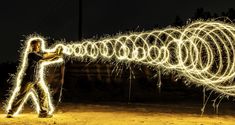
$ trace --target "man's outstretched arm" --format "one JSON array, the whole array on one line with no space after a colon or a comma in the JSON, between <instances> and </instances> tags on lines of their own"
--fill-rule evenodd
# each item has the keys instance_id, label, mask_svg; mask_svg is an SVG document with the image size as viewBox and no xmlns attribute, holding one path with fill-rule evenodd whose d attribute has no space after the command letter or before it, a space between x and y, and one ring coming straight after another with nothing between
<instances>
[{"instance_id":1,"label":"man's outstretched arm","mask_svg":"<svg viewBox=\"0 0 235 125\"><path fill-rule=\"evenodd\" d=\"M60 48L56 49L56 50L57 51L43 54L43 56L42 60L53 60L53 59L61 57L62 52L61 54L62 51L61 48Z\"/></svg>"}]
</instances>

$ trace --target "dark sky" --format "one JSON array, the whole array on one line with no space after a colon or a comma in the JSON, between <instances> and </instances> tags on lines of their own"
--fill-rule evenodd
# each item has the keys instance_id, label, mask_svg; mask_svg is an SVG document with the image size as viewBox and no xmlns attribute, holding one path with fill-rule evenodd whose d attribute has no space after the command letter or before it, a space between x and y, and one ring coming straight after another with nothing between
<instances>
[{"instance_id":1,"label":"dark sky","mask_svg":"<svg viewBox=\"0 0 235 125\"><path fill-rule=\"evenodd\" d=\"M227 8L235 8L235 0L83 0L82 9L82 21L83 19L82 27L83 39L91 38L95 36L100 37L104 36L106 34L115 34L121 32L140 30L150 30L159 27L163 27L172 24L177 15L185 20L192 17L197 8L204 8L204 10L213 13L220 13L229 9ZM13 1L1 1L0 6L0 38L1 42L0 49L0 62L13 61L17 61L19 55L18 51L20 47L21 40L24 40L26 35L33 33L37 33L43 36L53 38L56 40L65 39L69 41L78 39L79 5L78 0L15 0Z\"/></svg>"}]
</instances>

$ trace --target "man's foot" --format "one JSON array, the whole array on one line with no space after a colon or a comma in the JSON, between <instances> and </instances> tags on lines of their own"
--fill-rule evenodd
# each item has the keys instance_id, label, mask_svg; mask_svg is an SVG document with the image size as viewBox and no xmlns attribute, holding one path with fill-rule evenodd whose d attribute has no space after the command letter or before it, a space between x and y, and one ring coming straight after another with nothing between
<instances>
[{"instance_id":1,"label":"man's foot","mask_svg":"<svg viewBox=\"0 0 235 125\"><path fill-rule=\"evenodd\" d=\"M11 110L10 109L7 113L6 118L13 118L13 111Z\"/></svg>"},{"instance_id":2,"label":"man's foot","mask_svg":"<svg viewBox=\"0 0 235 125\"><path fill-rule=\"evenodd\" d=\"M37 116L40 118L50 118L54 116L52 114L48 114L46 111L45 113L41 113Z\"/></svg>"},{"instance_id":3,"label":"man's foot","mask_svg":"<svg viewBox=\"0 0 235 125\"><path fill-rule=\"evenodd\" d=\"M13 113L9 113L8 111L6 118L13 118Z\"/></svg>"}]
</instances>

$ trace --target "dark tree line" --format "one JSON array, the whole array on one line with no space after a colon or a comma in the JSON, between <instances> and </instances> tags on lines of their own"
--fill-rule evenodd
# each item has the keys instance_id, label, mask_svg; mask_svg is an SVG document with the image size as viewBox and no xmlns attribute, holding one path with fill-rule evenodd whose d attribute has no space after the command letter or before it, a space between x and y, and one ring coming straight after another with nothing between
<instances>
[{"instance_id":1,"label":"dark tree line","mask_svg":"<svg viewBox=\"0 0 235 125\"><path fill-rule=\"evenodd\" d=\"M230 8L226 11L219 14L210 12L211 11L206 11L202 8L198 8L195 12L193 16L188 18L188 19L195 20L202 19L204 20L213 19L228 20L229 18L229 21L235 21L235 10L234 8ZM173 26L181 26L185 25L187 21L182 20L180 17L181 16L176 16L173 22Z\"/></svg>"}]
</instances>

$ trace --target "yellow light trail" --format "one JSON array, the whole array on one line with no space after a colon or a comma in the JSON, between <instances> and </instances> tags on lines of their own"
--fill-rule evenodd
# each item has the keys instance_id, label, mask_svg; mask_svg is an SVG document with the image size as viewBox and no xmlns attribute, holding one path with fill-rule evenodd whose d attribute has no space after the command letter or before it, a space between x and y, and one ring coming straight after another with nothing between
<instances>
[{"instance_id":1,"label":"yellow light trail","mask_svg":"<svg viewBox=\"0 0 235 125\"><path fill-rule=\"evenodd\" d=\"M197 86L202 86L227 96L235 96L235 86L233 80L235 76L235 48L235 25L216 21L197 21L178 29L180 28L167 28L159 30L154 30L146 32L136 33L131 33L109 38L105 38L97 41L93 40L85 40L81 42L76 42L67 44L63 43L56 44L53 49L45 49L44 40L41 38L43 44L42 49L46 52L52 52L58 47L62 47L63 54L74 60L87 60L91 61L102 60L108 62L116 62L133 63L142 65L146 65L156 70L160 68L165 70L167 72L177 72L179 76L187 78L188 81ZM47 62L41 65L40 72L41 83L46 89L48 94L50 94L45 84L44 74L43 72L45 65L54 64L60 62L64 59L60 59L55 62ZM25 61L25 56L28 52L29 45L27 45L26 50L23 55L23 61L20 72L18 73L16 83L17 87L21 80L21 75L24 71ZM53 111L53 106L50 98L50 102L51 114ZM30 37L29 40L36 39L40 39L40 37ZM12 102L11 98L8 104L8 109ZM34 103L38 100L33 96Z\"/></svg>"},{"instance_id":2,"label":"yellow light trail","mask_svg":"<svg viewBox=\"0 0 235 125\"><path fill-rule=\"evenodd\" d=\"M188 78L186 80L199 86L203 86L220 93L230 96L235 96L235 86L233 80L235 76L235 48L234 50L235 42L235 27L234 25L216 21L197 21L180 29L176 28L168 28L160 30L155 30L147 32L137 33L131 33L126 35L122 35L97 41L87 40L80 43L72 43L63 46L64 50L63 53L68 55L76 59L83 59L88 58L92 60L103 59L101 60L108 61L123 62L128 63L132 62L149 66L155 69L161 68L169 72L177 72L182 77Z\"/></svg>"}]
</instances>

